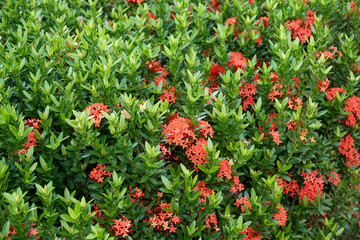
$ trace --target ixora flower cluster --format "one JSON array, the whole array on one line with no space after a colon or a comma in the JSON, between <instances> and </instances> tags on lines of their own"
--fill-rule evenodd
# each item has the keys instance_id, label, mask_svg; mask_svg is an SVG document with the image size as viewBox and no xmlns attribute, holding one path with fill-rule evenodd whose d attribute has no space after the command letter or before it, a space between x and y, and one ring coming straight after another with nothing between
<instances>
[{"instance_id":1,"label":"ixora flower cluster","mask_svg":"<svg viewBox=\"0 0 360 240\"><path fill-rule=\"evenodd\" d=\"M157 0L55 1L22 1L2 1L0 17L0 239L202 239L206 240L259 239L360 239L360 40L360 1L286 0L177 0L171 1Z\"/></svg>"}]
</instances>

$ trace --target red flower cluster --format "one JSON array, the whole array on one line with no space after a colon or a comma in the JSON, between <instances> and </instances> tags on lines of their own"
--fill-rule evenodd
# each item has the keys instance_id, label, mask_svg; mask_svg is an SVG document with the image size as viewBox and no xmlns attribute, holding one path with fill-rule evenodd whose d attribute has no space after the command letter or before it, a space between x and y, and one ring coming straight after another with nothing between
<instances>
[{"instance_id":1,"label":"red flower cluster","mask_svg":"<svg viewBox=\"0 0 360 240\"><path fill-rule=\"evenodd\" d=\"M271 130L270 132L269 130L269 133L272 137L273 138L273 142L274 142L278 145L284 141L281 141L280 138L280 133L279 135L278 131Z\"/></svg>"},{"instance_id":2,"label":"red flower cluster","mask_svg":"<svg viewBox=\"0 0 360 240\"><path fill-rule=\"evenodd\" d=\"M167 136L163 137L169 141L165 143L170 145L173 144L176 146L180 146L183 148L188 147L191 143L193 141L196 139L196 135L193 133L192 128L192 124L190 120L179 116L176 117L172 119L171 119L169 123L165 126L163 134Z\"/></svg>"},{"instance_id":3,"label":"red flower cluster","mask_svg":"<svg viewBox=\"0 0 360 240\"><path fill-rule=\"evenodd\" d=\"M175 87L173 86L169 86L167 87L169 88L165 89L165 93L164 93L159 97L158 98L164 102L166 99L169 103L173 102L174 104L177 98L175 94Z\"/></svg>"},{"instance_id":4,"label":"red flower cluster","mask_svg":"<svg viewBox=\"0 0 360 240\"><path fill-rule=\"evenodd\" d=\"M268 97L272 102L276 99L274 98L277 98L281 97L285 94L282 92L283 86L281 83L277 82L275 82L274 85L273 85L271 90L268 95Z\"/></svg>"},{"instance_id":5,"label":"red flower cluster","mask_svg":"<svg viewBox=\"0 0 360 240\"><path fill-rule=\"evenodd\" d=\"M37 236L37 239L40 239L40 236L38 230L37 232L37 228L34 228L36 224L34 221L32 224L32 228L31 226L30 229L27 233L26 236L30 239ZM14 228L14 227L12 224L8 233L7 232L7 236L6 240L10 240L14 238L11 237L11 235L15 235L18 234ZM15 238L13 239L17 239L19 238ZM24 224L23 226L25 226Z\"/></svg>"},{"instance_id":6,"label":"red flower cluster","mask_svg":"<svg viewBox=\"0 0 360 240\"><path fill-rule=\"evenodd\" d=\"M329 182L330 182L335 186L337 186L340 181L341 181L340 176L341 175L336 172L331 172L332 175L328 174L326 176ZM334 176L336 177L333 177Z\"/></svg>"},{"instance_id":7,"label":"red flower cluster","mask_svg":"<svg viewBox=\"0 0 360 240\"><path fill-rule=\"evenodd\" d=\"M302 172L301 176L305 179L304 180L303 187L300 189L298 191L299 198L303 200L305 196L306 196L309 201L309 202L317 200L316 199L316 198L319 194L322 195L323 193L324 184L324 180L322 176L316 171L318 170L315 170L310 173L306 172Z\"/></svg>"},{"instance_id":8,"label":"red flower cluster","mask_svg":"<svg viewBox=\"0 0 360 240\"><path fill-rule=\"evenodd\" d=\"M85 108L84 112L85 111L90 110L90 112L89 116L93 119L94 119L94 123L95 127L100 127L101 119L105 118L104 117L101 111L103 111L107 113L110 111L107 106L102 103L95 103Z\"/></svg>"},{"instance_id":9,"label":"red flower cluster","mask_svg":"<svg viewBox=\"0 0 360 240\"><path fill-rule=\"evenodd\" d=\"M234 192L238 193L237 194L244 190L245 188L243 184L241 183L240 182L239 178L238 176L234 176L233 179L233 183L234 181L235 185L231 185L231 187L230 192L236 193Z\"/></svg>"},{"instance_id":10,"label":"red flower cluster","mask_svg":"<svg viewBox=\"0 0 360 240\"><path fill-rule=\"evenodd\" d=\"M201 138L202 139L198 139L195 144L194 144L187 149L185 153L194 165L194 168L197 172L198 170L198 169L197 165L206 164L208 163L208 160L206 158L207 153L204 148L203 145L206 145L207 147L207 142L206 140Z\"/></svg>"},{"instance_id":11,"label":"red flower cluster","mask_svg":"<svg viewBox=\"0 0 360 240\"><path fill-rule=\"evenodd\" d=\"M240 69L245 70L245 67L249 66L246 64L247 60L243 55L242 53L238 52L231 52L231 56L229 62L228 61L228 66L229 68L234 67L234 69L235 71L240 68Z\"/></svg>"},{"instance_id":12,"label":"red flower cluster","mask_svg":"<svg viewBox=\"0 0 360 240\"><path fill-rule=\"evenodd\" d=\"M136 186L135 189L135 193L132 194L131 191L131 185L130 188L130 197L132 202L136 202L140 200L141 197L145 195L142 190L137 188Z\"/></svg>"},{"instance_id":13,"label":"red flower cluster","mask_svg":"<svg viewBox=\"0 0 360 240\"><path fill-rule=\"evenodd\" d=\"M217 80L220 76L220 74L222 74L226 72L226 69L225 71L224 67L217 63L212 63L211 67L210 74L209 78L207 79L209 83L212 80Z\"/></svg>"},{"instance_id":14,"label":"red flower cluster","mask_svg":"<svg viewBox=\"0 0 360 240\"><path fill-rule=\"evenodd\" d=\"M211 126L207 121L201 120L194 126L197 127L201 127L198 131L200 136L207 138L209 137L213 138L212 137L214 133L214 132Z\"/></svg>"},{"instance_id":15,"label":"red flower cluster","mask_svg":"<svg viewBox=\"0 0 360 240\"><path fill-rule=\"evenodd\" d=\"M125 0L132 4L139 4L143 2L145 0Z\"/></svg>"},{"instance_id":16,"label":"red flower cluster","mask_svg":"<svg viewBox=\"0 0 360 240\"><path fill-rule=\"evenodd\" d=\"M34 132L32 130L28 135L28 140L25 144L21 145L26 148L19 150L18 149L15 153L27 154L28 151L31 146L35 147L36 145L37 138ZM35 129L40 132L42 127L41 126L40 124L41 122L42 121L34 118L32 119L25 120L25 125L30 126L28 127L33 127L33 129ZM19 159L20 161L22 160L20 159Z\"/></svg>"},{"instance_id":17,"label":"red flower cluster","mask_svg":"<svg viewBox=\"0 0 360 240\"><path fill-rule=\"evenodd\" d=\"M290 193L290 196L293 197L297 194L302 201L306 195L309 202L316 200L316 198L319 194L319 192L321 196L323 193L324 184L324 180L320 173L318 173L316 169L310 173L306 172L302 172L301 176L304 178L303 186L301 189L298 184L298 183L295 179L291 180L288 184L285 180L278 178L277 179L277 183L280 187L284 187L283 191L284 195ZM289 173L289 177L291 176Z\"/></svg>"},{"instance_id":18,"label":"red flower cluster","mask_svg":"<svg viewBox=\"0 0 360 240\"><path fill-rule=\"evenodd\" d=\"M268 27L270 18L269 18L266 16L262 17L261 17L257 20L256 24L260 25L261 23L262 21L262 23L265 28Z\"/></svg>"},{"instance_id":19,"label":"red flower cluster","mask_svg":"<svg viewBox=\"0 0 360 240\"><path fill-rule=\"evenodd\" d=\"M278 221L278 225L280 226L284 226L286 225L287 217L287 213L283 206L281 206L278 208L279 212L273 215L273 219L279 220Z\"/></svg>"},{"instance_id":20,"label":"red flower cluster","mask_svg":"<svg viewBox=\"0 0 360 240\"><path fill-rule=\"evenodd\" d=\"M342 57L342 53L337 50L337 49L338 48L333 46L329 48L330 50L331 51L325 50L327 51L317 51L313 54L319 59L323 54L326 60L331 59L333 59L335 57L336 53L338 57Z\"/></svg>"},{"instance_id":21,"label":"red flower cluster","mask_svg":"<svg viewBox=\"0 0 360 240\"><path fill-rule=\"evenodd\" d=\"M10 236L12 235L16 235L17 233L12 224L9 231L10 232L8 232L6 240L11 240Z\"/></svg>"},{"instance_id":22,"label":"red flower cluster","mask_svg":"<svg viewBox=\"0 0 360 240\"><path fill-rule=\"evenodd\" d=\"M326 92L327 88L328 89L330 82L326 77L326 80L324 81L319 79L317 85L318 90L322 92Z\"/></svg>"},{"instance_id":23,"label":"red flower cluster","mask_svg":"<svg viewBox=\"0 0 360 240\"><path fill-rule=\"evenodd\" d=\"M199 194L200 199L200 203L204 203L206 202L206 198L214 192L215 191L209 188L205 187L206 184L202 181L195 187L194 191L201 191L200 196Z\"/></svg>"},{"instance_id":24,"label":"red flower cluster","mask_svg":"<svg viewBox=\"0 0 360 240\"><path fill-rule=\"evenodd\" d=\"M236 199L236 203L234 203L234 205L239 207L241 204L241 210L244 214L245 211L244 204L249 210L252 209L251 205L247 197L246 196L244 197L239 198L241 199Z\"/></svg>"},{"instance_id":25,"label":"red flower cluster","mask_svg":"<svg viewBox=\"0 0 360 240\"><path fill-rule=\"evenodd\" d=\"M166 83L167 82L165 78L168 74L167 69L163 67L162 66L160 62L156 61L156 59L152 62L148 61L146 62L147 68L150 72L160 72L161 75L159 77L155 78L155 85L158 86L162 81L162 87L165 87ZM176 99L175 90L176 90L174 86L170 85L166 87L165 92L159 97L158 98L163 101L167 100L170 104L171 102L175 103ZM149 17L154 16L149 12L148 14ZM146 84L146 80L144 78L145 82ZM149 83L151 80L150 78Z\"/></svg>"},{"instance_id":26,"label":"red flower cluster","mask_svg":"<svg viewBox=\"0 0 360 240\"><path fill-rule=\"evenodd\" d=\"M91 179L96 181L100 183L101 182L103 182L105 177L107 176L111 176L112 174L112 172L104 170L103 169L107 166L102 164L98 163L96 167L91 171L89 176Z\"/></svg>"},{"instance_id":27,"label":"red flower cluster","mask_svg":"<svg viewBox=\"0 0 360 240\"><path fill-rule=\"evenodd\" d=\"M149 11L147 14L148 20L148 25L146 26L152 26L151 23L151 19L155 20L156 22L157 19L153 13Z\"/></svg>"},{"instance_id":28,"label":"red flower cluster","mask_svg":"<svg viewBox=\"0 0 360 240\"><path fill-rule=\"evenodd\" d=\"M211 228L211 222L213 225L213 227L215 231L219 231L220 230L217 226L218 221L217 220L217 215L216 217L215 213L211 214L210 214L205 218L209 219L205 222L207 228L211 229L209 228Z\"/></svg>"},{"instance_id":29,"label":"red flower cluster","mask_svg":"<svg viewBox=\"0 0 360 240\"><path fill-rule=\"evenodd\" d=\"M293 89L299 88L300 79L296 76L295 76L291 79L290 80L290 85L288 85L286 81L282 78L282 76L279 77L277 73L270 73L270 77L269 82L273 82L273 85L268 95L268 99L269 99L273 102L276 98L280 98L285 96L289 97L288 106L289 109L296 110L303 104L302 101L298 95L296 95L296 90L294 93Z\"/></svg>"},{"instance_id":30,"label":"red flower cluster","mask_svg":"<svg viewBox=\"0 0 360 240\"><path fill-rule=\"evenodd\" d=\"M327 96L326 94L327 99L331 101L335 99L337 92L340 94L345 92L345 90L344 89L340 87L335 87L337 88L331 88L327 89Z\"/></svg>"},{"instance_id":31,"label":"red flower cluster","mask_svg":"<svg viewBox=\"0 0 360 240\"><path fill-rule=\"evenodd\" d=\"M134 225L131 224L131 220L127 219L126 217L122 216L122 219L115 219L113 220L113 224L111 230L115 232L113 233L117 236L121 236L124 237L128 235L128 233L132 231L130 228L130 227Z\"/></svg>"},{"instance_id":32,"label":"red flower cluster","mask_svg":"<svg viewBox=\"0 0 360 240\"><path fill-rule=\"evenodd\" d=\"M244 234L247 236L244 238L241 239L243 240L259 240L263 238L261 237L260 233L249 227L247 227L247 228L239 233L240 234Z\"/></svg>"},{"instance_id":33,"label":"red flower cluster","mask_svg":"<svg viewBox=\"0 0 360 240\"><path fill-rule=\"evenodd\" d=\"M220 11L219 8L221 7L221 3L216 0L210 0L211 4L208 8L208 11L211 12Z\"/></svg>"},{"instance_id":34,"label":"red flower cluster","mask_svg":"<svg viewBox=\"0 0 360 240\"><path fill-rule=\"evenodd\" d=\"M209 77L208 76L207 83L208 83L212 82L210 86L208 88L209 94L210 94L215 91L218 90L218 86L220 85L218 82L219 77L220 79L220 74L222 74L226 72L226 71L220 64L216 63L212 63L212 64ZM201 85L204 86L206 82L204 80Z\"/></svg>"},{"instance_id":35,"label":"red flower cluster","mask_svg":"<svg viewBox=\"0 0 360 240\"><path fill-rule=\"evenodd\" d=\"M354 146L354 140L349 134L342 140L340 140L339 151L339 152L345 156L346 160L345 165L349 167L353 167L359 165L360 163L360 155L359 153Z\"/></svg>"},{"instance_id":36,"label":"red flower cluster","mask_svg":"<svg viewBox=\"0 0 360 240\"><path fill-rule=\"evenodd\" d=\"M289 130L298 130L298 128L302 128L304 125L301 120L300 118L297 123L292 119L290 120L286 123L288 131Z\"/></svg>"},{"instance_id":37,"label":"red flower cluster","mask_svg":"<svg viewBox=\"0 0 360 240\"><path fill-rule=\"evenodd\" d=\"M228 24L228 28L231 28L232 25L236 25L237 23L237 17L231 17L233 18L228 18L225 23L227 26Z\"/></svg>"},{"instance_id":38,"label":"red flower cluster","mask_svg":"<svg viewBox=\"0 0 360 240\"><path fill-rule=\"evenodd\" d=\"M300 107L303 105L302 99L299 99L301 98L297 96L293 96L289 98L288 103L288 108L289 108L296 111Z\"/></svg>"},{"instance_id":39,"label":"red flower cluster","mask_svg":"<svg viewBox=\"0 0 360 240\"><path fill-rule=\"evenodd\" d=\"M350 4L350 13L352 17L353 15L354 19L351 19L348 13L345 13L345 14L348 19L353 21L356 20L355 18L360 11L360 7L357 7L357 2L351 1ZM360 20L360 16L359 14L359 18Z\"/></svg>"},{"instance_id":40,"label":"red flower cluster","mask_svg":"<svg viewBox=\"0 0 360 240\"><path fill-rule=\"evenodd\" d=\"M169 233L175 233L177 229L175 225L181 222L180 218L174 213L164 209L170 209L171 205L166 203L160 202L162 203L158 203L158 206L151 209L147 210L149 217L148 221L150 222L149 226L153 226L154 230L157 232L163 231Z\"/></svg>"},{"instance_id":41,"label":"red flower cluster","mask_svg":"<svg viewBox=\"0 0 360 240\"><path fill-rule=\"evenodd\" d=\"M220 161L220 163L219 174L217 176L221 178L225 177L230 180L231 180L232 176L231 178L232 170L230 164L229 166L229 161L225 159L225 160Z\"/></svg>"},{"instance_id":42,"label":"red flower cluster","mask_svg":"<svg viewBox=\"0 0 360 240\"><path fill-rule=\"evenodd\" d=\"M358 120L360 120L360 97L354 96L353 96L346 100L344 109L346 112L350 112L353 114L347 115L348 119L349 120L345 121L345 124L350 126L355 127L357 121ZM357 118L357 120L355 119ZM356 115L356 118L355 117Z\"/></svg>"},{"instance_id":43,"label":"red flower cluster","mask_svg":"<svg viewBox=\"0 0 360 240\"><path fill-rule=\"evenodd\" d=\"M243 85L240 86L239 94L242 99L242 106L244 111L246 111L247 110L249 106L251 106L255 104L255 96L257 92L257 85L251 83L247 83L244 81L243 80Z\"/></svg>"},{"instance_id":44,"label":"red flower cluster","mask_svg":"<svg viewBox=\"0 0 360 240\"><path fill-rule=\"evenodd\" d=\"M307 15L306 20L300 18L300 19L290 21L290 20L285 22L285 26L292 32L293 39L299 38L300 43L305 43L312 35L312 31L310 25L314 25L315 23L315 13L309 9L308 13L308 17Z\"/></svg>"},{"instance_id":45,"label":"red flower cluster","mask_svg":"<svg viewBox=\"0 0 360 240\"><path fill-rule=\"evenodd\" d=\"M206 158L207 153L204 148L203 144L207 145L207 141L202 138L197 138L194 132L194 128L200 126L204 126L197 131L201 137L211 137L214 133L211 127L208 122L202 120L194 125L189 119L185 118L175 115L164 128L163 134L166 136L163 138L169 140L164 144L179 146L183 148L187 148L185 153L189 159L194 165L195 170L198 171L197 165L199 164L208 163L208 160ZM161 146L163 153L170 153L170 149L168 149L164 146Z\"/></svg>"},{"instance_id":46,"label":"red flower cluster","mask_svg":"<svg viewBox=\"0 0 360 240\"><path fill-rule=\"evenodd\" d=\"M155 79L155 84L157 87L162 80L162 86L165 86L166 82L166 81L165 77L170 73L168 73L166 68L162 67L161 63L157 61L156 62L156 58L153 62L149 61L146 62L147 68L150 72L159 72L160 74L160 76L156 78Z\"/></svg>"}]
</instances>

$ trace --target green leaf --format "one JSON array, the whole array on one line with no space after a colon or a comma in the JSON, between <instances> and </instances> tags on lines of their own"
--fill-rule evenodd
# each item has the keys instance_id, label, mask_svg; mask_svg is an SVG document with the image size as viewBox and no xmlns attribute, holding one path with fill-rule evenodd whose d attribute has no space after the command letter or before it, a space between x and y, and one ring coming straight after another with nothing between
<instances>
[{"instance_id":1,"label":"green leaf","mask_svg":"<svg viewBox=\"0 0 360 240\"><path fill-rule=\"evenodd\" d=\"M165 186L168 190L172 190L172 186L171 183L166 177L162 176L161 175L161 179Z\"/></svg>"}]
</instances>

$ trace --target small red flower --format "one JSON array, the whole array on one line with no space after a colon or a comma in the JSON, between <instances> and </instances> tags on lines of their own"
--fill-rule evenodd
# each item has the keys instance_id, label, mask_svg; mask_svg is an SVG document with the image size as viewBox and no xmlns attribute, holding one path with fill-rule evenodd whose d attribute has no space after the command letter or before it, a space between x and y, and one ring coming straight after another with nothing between
<instances>
[{"instance_id":1,"label":"small red flower","mask_svg":"<svg viewBox=\"0 0 360 240\"><path fill-rule=\"evenodd\" d=\"M242 53L238 52L231 52L231 56L229 62L228 61L228 66L229 68L234 67L234 69L235 71L240 68L240 69L245 70L245 67L249 66L246 64L247 60L243 55Z\"/></svg>"},{"instance_id":2,"label":"small red flower","mask_svg":"<svg viewBox=\"0 0 360 240\"><path fill-rule=\"evenodd\" d=\"M190 120L182 117L176 117L170 120L170 121L164 128L163 134L167 136L163 138L168 140L167 144L175 144L175 146L180 146L184 148L189 146L196 138L196 136L191 129L192 127L190 124Z\"/></svg>"},{"instance_id":3,"label":"small red flower","mask_svg":"<svg viewBox=\"0 0 360 240\"><path fill-rule=\"evenodd\" d=\"M107 176L111 176L112 174L112 172L104 170L103 169L107 166L102 164L98 163L96 167L91 171L89 176L91 179L96 181L100 183L101 182L103 182L105 177Z\"/></svg>"},{"instance_id":4,"label":"small red flower","mask_svg":"<svg viewBox=\"0 0 360 240\"><path fill-rule=\"evenodd\" d=\"M229 164L229 161L225 159L220 162L219 174L217 176L221 178L225 177L230 180L232 178L231 176L232 172L231 167Z\"/></svg>"},{"instance_id":5,"label":"small red flower","mask_svg":"<svg viewBox=\"0 0 360 240\"><path fill-rule=\"evenodd\" d=\"M284 226L286 225L287 217L287 213L283 206L281 206L278 208L279 212L273 215L273 219L279 220L278 221L278 225L280 226Z\"/></svg>"},{"instance_id":6,"label":"small red flower","mask_svg":"<svg viewBox=\"0 0 360 240\"><path fill-rule=\"evenodd\" d=\"M269 18L266 16L262 17L260 17L256 23L256 24L260 25L261 23L262 21L262 23L265 28L268 27L270 18Z\"/></svg>"},{"instance_id":7,"label":"small red flower","mask_svg":"<svg viewBox=\"0 0 360 240\"><path fill-rule=\"evenodd\" d=\"M145 0L125 0L132 4L139 4L143 2Z\"/></svg>"},{"instance_id":8,"label":"small red flower","mask_svg":"<svg viewBox=\"0 0 360 240\"><path fill-rule=\"evenodd\" d=\"M206 225L206 227L210 229L211 227L211 222L213 225L213 229L214 227L215 231L219 231L221 229L217 228L217 222L218 224L217 217L214 212L213 214L211 214L206 217L208 219L205 223Z\"/></svg>"},{"instance_id":9,"label":"small red flower","mask_svg":"<svg viewBox=\"0 0 360 240\"><path fill-rule=\"evenodd\" d=\"M245 188L243 184L241 183L240 182L239 178L238 176L234 176L233 179L233 183L234 181L235 185L231 185L231 187L230 192L236 193L234 192L238 193L237 194L244 190Z\"/></svg>"},{"instance_id":10,"label":"small red flower","mask_svg":"<svg viewBox=\"0 0 360 240\"><path fill-rule=\"evenodd\" d=\"M246 196L244 197L239 198L241 199L236 199L236 203L234 203L234 205L239 207L241 204L241 210L244 214L245 211L244 204L249 210L252 209L251 205L247 197Z\"/></svg>"},{"instance_id":11,"label":"small red flower","mask_svg":"<svg viewBox=\"0 0 360 240\"><path fill-rule=\"evenodd\" d=\"M206 158L207 153L204 148L203 145L207 145L207 141L204 139L198 139L197 142L187 149L185 153L188 158L194 164L194 168L197 172L198 170L198 169L197 165L206 164L208 163L208 160Z\"/></svg>"},{"instance_id":12,"label":"small red flower","mask_svg":"<svg viewBox=\"0 0 360 240\"><path fill-rule=\"evenodd\" d=\"M280 139L280 133L279 135L278 131L271 130L269 133L273 138L273 142L274 142L278 145L284 141L282 141Z\"/></svg>"},{"instance_id":13,"label":"small red flower","mask_svg":"<svg viewBox=\"0 0 360 240\"><path fill-rule=\"evenodd\" d=\"M197 125L194 126L197 127L203 127L198 130L198 131L201 137L202 136L206 138L208 137L212 138L212 137L214 133L214 132L211 126L207 121L201 120L200 120Z\"/></svg>"},{"instance_id":14,"label":"small red flower","mask_svg":"<svg viewBox=\"0 0 360 240\"><path fill-rule=\"evenodd\" d=\"M132 225L130 220L123 216L122 215L122 219L114 219L113 221L112 230L113 230L115 235L124 237L128 235L128 233L132 231L130 228L130 227L134 225Z\"/></svg>"},{"instance_id":15,"label":"small red flower","mask_svg":"<svg viewBox=\"0 0 360 240\"><path fill-rule=\"evenodd\" d=\"M90 110L89 118L90 116L93 120L94 118L94 123L95 127L100 127L101 119L105 118L104 117L101 111L103 111L107 113L110 111L107 106L102 103L95 103L85 108L84 112L85 111Z\"/></svg>"},{"instance_id":16,"label":"small red flower","mask_svg":"<svg viewBox=\"0 0 360 240\"><path fill-rule=\"evenodd\" d=\"M340 93L340 94L345 92L345 90L344 89L340 87L335 87L337 88L331 88L327 89L327 96L326 94L327 99L331 101L335 99L337 92Z\"/></svg>"},{"instance_id":17,"label":"small red flower","mask_svg":"<svg viewBox=\"0 0 360 240\"><path fill-rule=\"evenodd\" d=\"M330 182L335 186L337 186L340 181L341 181L340 176L337 172L332 172L331 174L333 175L327 174L326 176L329 182Z\"/></svg>"}]
</instances>

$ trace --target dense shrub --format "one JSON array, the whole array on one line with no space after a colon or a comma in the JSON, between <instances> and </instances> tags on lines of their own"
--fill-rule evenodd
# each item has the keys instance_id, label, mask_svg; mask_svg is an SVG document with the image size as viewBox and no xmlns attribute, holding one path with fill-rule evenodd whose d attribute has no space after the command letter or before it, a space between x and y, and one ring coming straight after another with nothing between
<instances>
[{"instance_id":1,"label":"dense shrub","mask_svg":"<svg viewBox=\"0 0 360 240\"><path fill-rule=\"evenodd\" d=\"M1 0L0 6L0 239L273 239L356 239L360 233L359 203L360 191L359 165L360 79L360 7L359 3L334 0L209 0L126 0Z\"/></svg>"}]
</instances>

